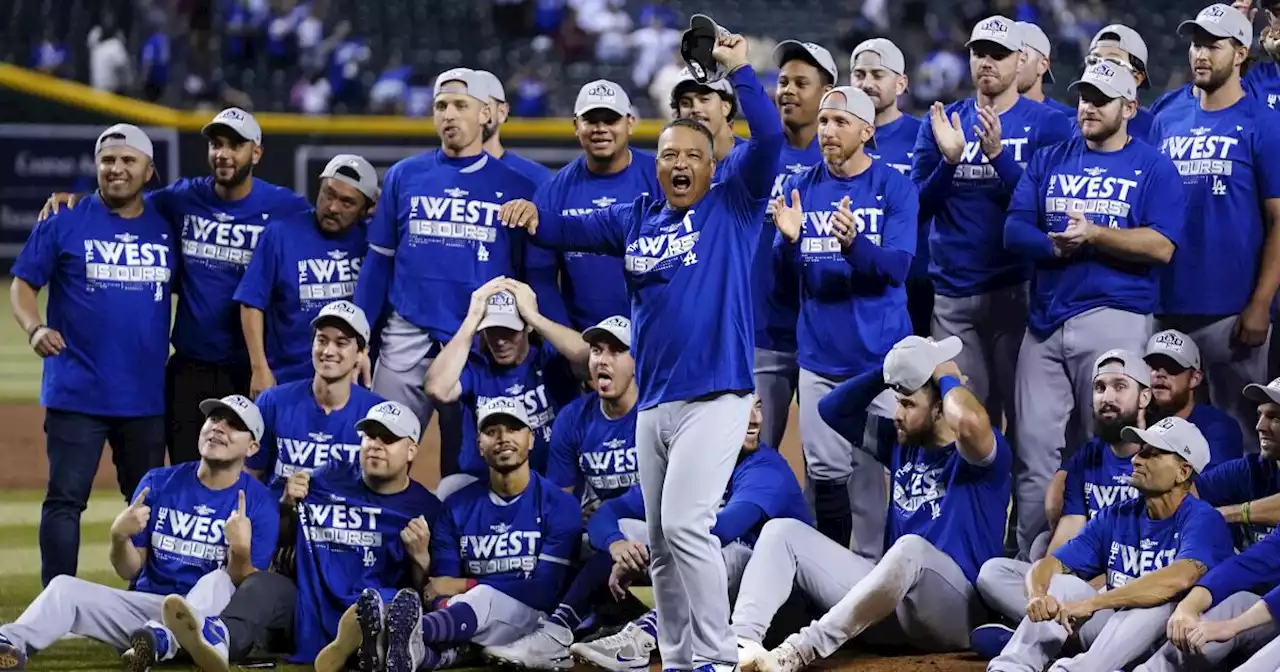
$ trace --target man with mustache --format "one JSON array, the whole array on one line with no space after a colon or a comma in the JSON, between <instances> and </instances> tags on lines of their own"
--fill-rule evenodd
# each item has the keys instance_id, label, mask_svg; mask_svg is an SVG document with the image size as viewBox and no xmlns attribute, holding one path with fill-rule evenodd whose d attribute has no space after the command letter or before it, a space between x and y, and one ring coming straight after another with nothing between
<instances>
[{"instance_id":1,"label":"man with mustache","mask_svg":"<svg viewBox=\"0 0 1280 672\"><path fill-rule=\"evenodd\" d=\"M234 295L239 304L243 336L254 372L249 396L255 399L265 388L312 377L312 323L326 305L334 301L352 298L367 248L364 221L378 198L378 176L373 166L362 157L343 153L331 159L322 172L315 210L306 216L282 220L263 233L257 249Z\"/></svg>"},{"instance_id":2,"label":"man with mustache","mask_svg":"<svg viewBox=\"0 0 1280 672\"><path fill-rule=\"evenodd\" d=\"M1211 453L1210 468L1240 457L1243 453L1243 437L1235 420L1212 405L1196 402L1195 391L1204 381L1205 375L1201 368L1200 351L1195 342L1187 335L1175 330L1165 330L1153 335L1148 342L1144 358L1151 369L1152 403L1147 415L1148 424L1175 415L1191 422L1202 432L1209 444Z\"/></svg>"},{"instance_id":3,"label":"man with mustache","mask_svg":"<svg viewBox=\"0 0 1280 672\"><path fill-rule=\"evenodd\" d=\"M1044 91L1044 81L1055 82L1050 58L1052 48L1049 38L1039 26L1033 23L1019 21L1016 25L1021 34L1023 45L1022 53L1026 60L1018 75L1017 88L1021 95L1058 111L1072 119L1075 115L1076 109L1052 98L1048 98Z\"/></svg>"},{"instance_id":4,"label":"man with mustache","mask_svg":"<svg viewBox=\"0 0 1280 672\"><path fill-rule=\"evenodd\" d=\"M1244 390L1244 396L1257 405L1256 433L1260 446L1260 453L1251 453L1223 463L1207 471L1197 482L1198 495L1204 500L1215 506L1231 526L1237 549L1247 549L1272 533L1280 522L1280 377L1266 385L1250 384Z\"/></svg>"}]
</instances>

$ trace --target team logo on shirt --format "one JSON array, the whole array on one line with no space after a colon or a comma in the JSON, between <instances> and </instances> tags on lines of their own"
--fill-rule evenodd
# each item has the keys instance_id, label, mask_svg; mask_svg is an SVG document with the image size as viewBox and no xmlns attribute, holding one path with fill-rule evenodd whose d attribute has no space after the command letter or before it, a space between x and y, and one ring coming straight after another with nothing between
<instances>
[{"instance_id":1,"label":"team logo on shirt","mask_svg":"<svg viewBox=\"0 0 1280 672\"><path fill-rule=\"evenodd\" d=\"M980 140L967 141L959 163L954 174L954 179L960 181L973 181L997 179L998 175L994 166L990 165L990 161L982 150ZM1004 150L1013 152L1013 158L1020 166L1025 167L1031 152L1028 146L1031 139L1025 138L1002 138L1001 143ZM1026 127L1023 131L1029 131L1031 127Z\"/></svg>"},{"instance_id":2,"label":"team logo on shirt","mask_svg":"<svg viewBox=\"0 0 1280 672\"><path fill-rule=\"evenodd\" d=\"M1172 563L1177 553L1177 548L1162 549L1156 541L1149 539L1142 539L1137 547L1112 541L1108 559L1108 585L1113 588L1117 588L1135 579L1168 566ZM1177 541L1177 533L1173 540Z\"/></svg>"},{"instance_id":3,"label":"team logo on shirt","mask_svg":"<svg viewBox=\"0 0 1280 672\"><path fill-rule=\"evenodd\" d=\"M801 254L807 256L840 254L842 250L840 242L834 233L835 218L836 210L828 211L805 211L803 215L801 238L799 242ZM882 240L882 228L885 217L883 207L860 207L851 209L857 235L864 237L870 242L880 246ZM832 206L839 206L836 201Z\"/></svg>"},{"instance_id":4,"label":"team logo on shirt","mask_svg":"<svg viewBox=\"0 0 1280 672\"><path fill-rule=\"evenodd\" d=\"M1088 482L1084 483L1086 500L1088 504L1088 517L1093 518L1103 508L1119 503L1137 499L1141 494L1130 485L1131 476L1127 475L1112 475L1113 484L1104 484Z\"/></svg>"},{"instance_id":5,"label":"team logo on shirt","mask_svg":"<svg viewBox=\"0 0 1280 672\"><path fill-rule=\"evenodd\" d=\"M1106 168L1093 167L1084 169L1085 175L1059 173L1051 174L1045 198L1045 213L1064 215L1073 211L1108 217L1107 225L1117 229L1120 224L1118 220L1128 218L1132 207L1129 201L1137 192L1139 184L1137 180L1105 175Z\"/></svg>"},{"instance_id":6,"label":"team logo on shirt","mask_svg":"<svg viewBox=\"0 0 1280 672\"><path fill-rule=\"evenodd\" d=\"M943 498L947 495L946 483L943 479L943 466L932 467L926 464L908 462L897 469L894 474L893 499L895 506L899 511L901 517L908 518L926 507L932 519L937 520L941 515L942 511L941 507Z\"/></svg>"},{"instance_id":7,"label":"team logo on shirt","mask_svg":"<svg viewBox=\"0 0 1280 672\"><path fill-rule=\"evenodd\" d=\"M457 187L444 190L444 196L411 195L408 228L408 241L409 245L438 244L450 247L465 247L474 245L493 244L497 239L498 214L501 204L469 198L471 192Z\"/></svg>"},{"instance_id":8,"label":"team logo on shirt","mask_svg":"<svg viewBox=\"0 0 1280 672\"><path fill-rule=\"evenodd\" d=\"M248 265L266 224L237 223L231 215L219 212L212 214L212 219L192 214L184 215L182 234L184 257L190 260L197 260L207 263L213 262L244 267Z\"/></svg>"},{"instance_id":9,"label":"team logo on shirt","mask_svg":"<svg viewBox=\"0 0 1280 672\"><path fill-rule=\"evenodd\" d=\"M359 257L351 257L346 250L329 250L324 258L298 260L297 264L298 276L298 289L304 311L320 308L331 302L352 297L362 262Z\"/></svg>"},{"instance_id":10,"label":"team logo on shirt","mask_svg":"<svg viewBox=\"0 0 1280 672\"><path fill-rule=\"evenodd\" d=\"M313 543L329 546L357 547L366 549L383 546L383 538L377 527L379 517L383 515L383 508L331 501L327 503L301 502L299 512L306 539Z\"/></svg>"},{"instance_id":11,"label":"team logo on shirt","mask_svg":"<svg viewBox=\"0 0 1280 672\"><path fill-rule=\"evenodd\" d=\"M158 507L152 512L155 522L150 538L150 548L153 553L160 553L177 559L186 564L217 566L225 561L227 547L224 533L225 519L216 515L216 510L203 505L197 505L188 512L165 506Z\"/></svg>"},{"instance_id":12,"label":"team logo on shirt","mask_svg":"<svg viewBox=\"0 0 1280 672\"><path fill-rule=\"evenodd\" d=\"M508 400L512 403L519 403L523 405L529 418L531 428L536 435L540 434L543 441L549 441L555 412L549 403L544 385L541 383L527 390L521 383L515 383L504 390L507 394L503 396L483 396L477 395L477 408L496 401Z\"/></svg>"},{"instance_id":13,"label":"team logo on shirt","mask_svg":"<svg viewBox=\"0 0 1280 672\"><path fill-rule=\"evenodd\" d=\"M488 526L488 533L475 535L462 535L460 539L461 555L469 576L482 576L516 571L529 575L536 569L542 534L539 530L528 531L515 529L507 523L499 523Z\"/></svg>"},{"instance_id":14,"label":"team logo on shirt","mask_svg":"<svg viewBox=\"0 0 1280 672\"><path fill-rule=\"evenodd\" d=\"M333 436L320 432L315 432L308 435L309 440L280 437L276 438L277 456L274 471L274 475L284 480L298 471L309 473L332 462L357 463L360 452L360 444L331 443Z\"/></svg>"},{"instance_id":15,"label":"team logo on shirt","mask_svg":"<svg viewBox=\"0 0 1280 672\"><path fill-rule=\"evenodd\" d=\"M625 256L625 268L628 273L638 275L669 270L682 261L687 261L686 265L696 264L696 256L693 251L701 231L694 231L693 218L695 210L690 209L680 223L671 226L669 231L664 231L659 235L641 236L627 246Z\"/></svg>"},{"instance_id":16,"label":"team logo on shirt","mask_svg":"<svg viewBox=\"0 0 1280 672\"><path fill-rule=\"evenodd\" d=\"M1233 175L1234 160L1230 157L1232 149L1240 145L1240 138L1212 133L1214 129L1207 127L1197 127L1187 130L1188 135L1174 135L1165 138L1161 141L1160 150L1171 159L1185 178L1203 178L1207 176L1224 177ZM1199 181L1194 179L1187 182Z\"/></svg>"},{"instance_id":17,"label":"team logo on shirt","mask_svg":"<svg viewBox=\"0 0 1280 672\"><path fill-rule=\"evenodd\" d=\"M118 289L133 291L153 291L157 302L165 297L164 288L170 281L172 276L169 257L171 248L161 243L140 243L138 236L122 232L111 239L85 239L84 244L84 259L87 288Z\"/></svg>"},{"instance_id":18,"label":"team logo on shirt","mask_svg":"<svg viewBox=\"0 0 1280 672\"><path fill-rule=\"evenodd\" d=\"M636 448L623 438L613 438L601 444L600 449L583 452L579 455L579 466L587 481L595 491L624 489L639 483L637 453Z\"/></svg>"},{"instance_id":19,"label":"team logo on shirt","mask_svg":"<svg viewBox=\"0 0 1280 672\"><path fill-rule=\"evenodd\" d=\"M777 174L771 192L771 198L776 198L783 195L784 184L787 178L793 175L803 172L808 166L797 163L786 165L784 171Z\"/></svg>"}]
</instances>

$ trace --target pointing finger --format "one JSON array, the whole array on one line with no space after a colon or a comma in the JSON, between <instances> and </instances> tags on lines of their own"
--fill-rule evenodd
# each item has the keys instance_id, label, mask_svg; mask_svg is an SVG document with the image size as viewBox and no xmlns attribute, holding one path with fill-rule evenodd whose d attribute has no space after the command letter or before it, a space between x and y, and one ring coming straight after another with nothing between
<instances>
[{"instance_id":1,"label":"pointing finger","mask_svg":"<svg viewBox=\"0 0 1280 672\"><path fill-rule=\"evenodd\" d=\"M238 491L238 500L237 509L238 513L242 516L246 514L246 503L245 494L243 490Z\"/></svg>"},{"instance_id":2,"label":"pointing finger","mask_svg":"<svg viewBox=\"0 0 1280 672\"><path fill-rule=\"evenodd\" d=\"M144 487L138 494L134 500L131 506L136 507L143 505L145 501L146 497L149 493L149 487Z\"/></svg>"}]
</instances>

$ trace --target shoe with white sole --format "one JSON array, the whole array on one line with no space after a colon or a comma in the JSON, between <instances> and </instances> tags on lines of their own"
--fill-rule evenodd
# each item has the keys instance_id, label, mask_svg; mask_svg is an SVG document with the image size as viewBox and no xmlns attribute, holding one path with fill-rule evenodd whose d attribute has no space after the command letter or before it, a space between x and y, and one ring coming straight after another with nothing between
<instances>
[{"instance_id":1,"label":"shoe with white sole","mask_svg":"<svg viewBox=\"0 0 1280 672\"><path fill-rule=\"evenodd\" d=\"M173 634L178 645L190 655L196 666L203 672L229 672L230 668L228 657L228 635L226 627L219 618L213 617L200 618L197 613L183 597L178 595L170 595L163 601L163 616L164 624Z\"/></svg>"},{"instance_id":2,"label":"shoe with white sole","mask_svg":"<svg viewBox=\"0 0 1280 672\"><path fill-rule=\"evenodd\" d=\"M521 669L547 671L566 671L572 669L572 659L568 648L573 642L573 633L563 626L544 621L537 630L508 645L487 647L483 649L484 656L491 663L501 667L513 667Z\"/></svg>"},{"instance_id":3,"label":"shoe with white sole","mask_svg":"<svg viewBox=\"0 0 1280 672\"><path fill-rule=\"evenodd\" d=\"M742 672L753 672L758 668L759 662L768 652L761 644L742 637L737 638L738 662L739 667Z\"/></svg>"},{"instance_id":4,"label":"shoe with white sole","mask_svg":"<svg viewBox=\"0 0 1280 672\"><path fill-rule=\"evenodd\" d=\"M759 658L756 668L756 672L798 672L806 667L810 661L805 660L801 652L793 645L785 641L777 647L767 652Z\"/></svg>"},{"instance_id":5,"label":"shoe with white sole","mask_svg":"<svg viewBox=\"0 0 1280 672\"><path fill-rule=\"evenodd\" d=\"M657 647L656 639L633 621L617 633L594 641L574 644L569 647L572 657L577 660L611 672L627 672L648 670L652 653Z\"/></svg>"},{"instance_id":6,"label":"shoe with white sole","mask_svg":"<svg viewBox=\"0 0 1280 672\"><path fill-rule=\"evenodd\" d=\"M417 672L426 656L426 646L423 640L422 625L422 603L418 593L411 589L402 589L396 595L386 610L386 641L385 672Z\"/></svg>"}]
</instances>

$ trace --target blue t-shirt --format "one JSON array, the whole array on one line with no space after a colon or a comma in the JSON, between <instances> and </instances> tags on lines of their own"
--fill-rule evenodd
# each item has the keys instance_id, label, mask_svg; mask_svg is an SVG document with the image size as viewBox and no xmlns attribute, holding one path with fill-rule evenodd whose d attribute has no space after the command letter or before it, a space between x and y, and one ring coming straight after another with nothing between
<instances>
[{"instance_id":1,"label":"blue t-shirt","mask_svg":"<svg viewBox=\"0 0 1280 672\"><path fill-rule=\"evenodd\" d=\"M1066 104L1052 98L1046 97L1042 104L1065 115L1068 119L1073 120L1076 118L1077 108Z\"/></svg>"},{"instance_id":2,"label":"blue t-shirt","mask_svg":"<svg viewBox=\"0 0 1280 672\"><path fill-rule=\"evenodd\" d=\"M1243 441L1243 433L1238 422L1226 413L1207 403L1196 403L1187 420L1199 429L1208 443L1211 455L1208 466L1212 467L1240 457L1244 454Z\"/></svg>"},{"instance_id":3,"label":"blue t-shirt","mask_svg":"<svg viewBox=\"0 0 1280 672\"><path fill-rule=\"evenodd\" d=\"M761 238L754 261L753 276L756 283L755 306L755 341L758 348L789 353L797 351L797 324L799 309L799 295L795 268L774 254L773 245L776 232L772 217L766 215L765 224L760 229ZM810 144L800 150L784 142L779 158L770 199L785 195L787 203L791 200L790 187L784 187L787 179L823 162L821 149L816 134Z\"/></svg>"},{"instance_id":4,"label":"blue t-shirt","mask_svg":"<svg viewBox=\"0 0 1280 672\"><path fill-rule=\"evenodd\" d=\"M380 494L366 487L359 464L332 462L312 474L307 497L297 505L299 518L296 545L297 590L293 632L295 651L290 662L310 664L320 650L335 639L340 618L366 588L378 589L388 604L399 588L412 587L412 561L399 535L411 519L422 515L433 534L441 525L443 517L440 501L416 481L411 480L406 489L394 494Z\"/></svg>"},{"instance_id":5,"label":"blue t-shirt","mask_svg":"<svg viewBox=\"0 0 1280 672\"><path fill-rule=\"evenodd\" d=\"M499 159L503 164L511 168L532 182L536 188L541 187L553 178L556 172L540 163L526 158L508 149L504 149L503 155Z\"/></svg>"},{"instance_id":6,"label":"blue t-shirt","mask_svg":"<svg viewBox=\"0 0 1280 672\"><path fill-rule=\"evenodd\" d=\"M690 400L718 393L754 390L754 261L783 135L778 112L748 65L730 75L753 137L735 151L743 153L737 167L688 210L670 208L664 199L642 197L632 204L617 204L583 216L564 217L555 212L539 211L539 226L533 241L553 249L590 251L623 256L631 302L637 379L641 411L665 402Z\"/></svg>"},{"instance_id":7,"label":"blue t-shirt","mask_svg":"<svg viewBox=\"0 0 1280 672\"><path fill-rule=\"evenodd\" d=\"M802 368L830 377L852 376L879 364L892 346L912 332L904 283L916 245L919 201L914 184L891 166L873 160L866 171L849 178L836 177L823 162L789 179L783 188L786 193L799 189L804 216L798 241L790 243L779 233L775 233L776 252L799 277L798 363ZM847 195L851 199L850 206L857 232L848 251L844 251L833 230L838 203Z\"/></svg>"},{"instance_id":8,"label":"blue t-shirt","mask_svg":"<svg viewBox=\"0 0 1280 672\"><path fill-rule=\"evenodd\" d=\"M1257 98L1247 95L1230 107L1216 111L1203 111L1194 96L1173 96L1160 113L1153 131L1160 139L1160 150L1173 160L1182 176L1186 197L1186 226L1176 256L1161 274L1161 314L1218 316L1238 313L1247 305L1256 283L1266 232L1263 201L1280 197L1280 169L1275 160L1280 153L1280 117Z\"/></svg>"},{"instance_id":9,"label":"blue t-shirt","mask_svg":"<svg viewBox=\"0 0 1280 672\"><path fill-rule=\"evenodd\" d=\"M1274 61L1253 63L1243 79L1244 88L1248 92L1274 110L1280 102L1280 66Z\"/></svg>"},{"instance_id":10,"label":"blue t-shirt","mask_svg":"<svg viewBox=\"0 0 1280 672\"><path fill-rule=\"evenodd\" d=\"M525 492L507 500L490 490L487 479L474 483L445 498L445 514L431 531L432 576L475 579L479 584L488 585L536 610L550 612L558 603L580 544L582 531L581 510L574 498L537 474L532 472Z\"/></svg>"},{"instance_id":11,"label":"blue t-shirt","mask_svg":"<svg viewBox=\"0 0 1280 672\"><path fill-rule=\"evenodd\" d=\"M505 227L496 219L500 206L509 200L533 198L535 186L528 178L488 154L454 159L439 150L398 161L385 174L379 205L368 227L370 254L391 255L394 265L387 295L365 299L360 287L371 278L367 267L357 288L358 302L372 321L379 317L386 302L405 320L423 329L436 341L446 343L462 325L473 291L496 276L523 277L526 261L526 233Z\"/></svg>"},{"instance_id":12,"label":"blue t-shirt","mask_svg":"<svg viewBox=\"0 0 1280 672\"><path fill-rule=\"evenodd\" d=\"M459 458L459 472L484 477L488 472L488 466L478 452L475 411L480 405L493 398L509 398L525 405L535 442L529 456L531 468L538 473L545 473L549 458L553 422L561 408L580 395L581 387L564 357L549 344L530 342L528 353L522 362L510 367L495 366L487 355L471 353L460 377L461 395L459 400L464 411L462 452Z\"/></svg>"},{"instance_id":13,"label":"blue t-shirt","mask_svg":"<svg viewBox=\"0 0 1280 672\"><path fill-rule=\"evenodd\" d=\"M283 493L285 483L292 474L299 471L311 472L331 462L358 464L361 442L355 423L364 418L371 408L385 400L356 383L351 386L351 396L343 408L327 414L316 401L312 389L312 379L283 384L264 390L255 401L263 417L265 430L258 452L246 460L245 467L265 472L267 484L278 499Z\"/></svg>"},{"instance_id":14,"label":"blue t-shirt","mask_svg":"<svg viewBox=\"0 0 1280 672\"><path fill-rule=\"evenodd\" d=\"M874 147L865 147L866 153L874 159L887 164L905 176L910 176L915 142L919 134L921 119L904 114L894 121L876 128L874 139ZM917 241L908 275L913 278L928 278L928 259L929 219L921 215L917 232Z\"/></svg>"},{"instance_id":15,"label":"blue t-shirt","mask_svg":"<svg viewBox=\"0 0 1280 672\"><path fill-rule=\"evenodd\" d=\"M587 485L599 499L610 499L620 495L632 486L640 483L635 441L636 406L619 418L609 418L604 414L598 393L592 392L579 397L564 407L557 415L553 425L550 443L550 455L546 473L547 479L560 488L571 488L581 498Z\"/></svg>"},{"instance_id":16,"label":"blue t-shirt","mask_svg":"<svg viewBox=\"0 0 1280 672\"><path fill-rule=\"evenodd\" d=\"M1128 261L1089 246L1066 258L1056 257L1048 233L1060 233L1067 228L1070 210L1081 210L1094 226L1127 229L1146 227L1156 231L1181 248L1185 211L1182 195L1168 186L1178 182L1177 170L1169 159L1147 143L1133 139L1115 153L1090 150L1081 136L1037 151L1015 189L1005 224L1005 247L1035 262L1029 301L1028 330L1039 339L1046 338L1071 318L1097 308L1106 307L1141 314L1151 314L1156 310L1159 265Z\"/></svg>"},{"instance_id":17,"label":"blue t-shirt","mask_svg":"<svg viewBox=\"0 0 1280 672\"><path fill-rule=\"evenodd\" d=\"M588 169L585 157L580 157L560 170L551 180L540 188L535 201L539 208L557 212L566 216L581 215L618 203L629 203L642 196L653 196L662 192L657 181L654 155L632 147L631 161L623 171L610 175L597 175ZM627 297L622 258L594 253L569 251L560 254L561 290L571 328L581 331L615 315L629 316L631 308Z\"/></svg>"},{"instance_id":18,"label":"blue t-shirt","mask_svg":"<svg viewBox=\"0 0 1280 672\"><path fill-rule=\"evenodd\" d=\"M976 99L970 98L947 105L945 115L957 114L967 142L958 165L945 161L937 146L930 123L921 123L912 161L912 179L919 189L921 215L934 218L929 240L930 272L938 295L954 297L974 296L1024 282L1029 277L1029 266L1023 259L1005 250L1003 242L1005 214L1023 169L1036 151L1069 138L1070 122L1062 113L1027 98L1021 98L1000 116L1003 149L993 163L986 158L974 129L979 126Z\"/></svg>"},{"instance_id":19,"label":"blue t-shirt","mask_svg":"<svg viewBox=\"0 0 1280 672\"><path fill-rule=\"evenodd\" d=\"M269 366L277 381L281 383L310 378L313 372L311 353L313 336L311 322L329 302L352 299L359 273L367 251L364 224L359 222L337 235L327 235L317 225L315 211L274 223L262 233L257 249L234 295L237 302L264 312L265 346Z\"/></svg>"},{"instance_id":20,"label":"blue t-shirt","mask_svg":"<svg viewBox=\"0 0 1280 672\"><path fill-rule=\"evenodd\" d=\"M1103 508L1122 502L1138 499L1141 495L1130 483L1133 470L1131 458L1117 456L1109 444L1095 436L1079 448L1062 466L1061 470L1067 473L1062 508L1062 516L1081 515L1091 520Z\"/></svg>"},{"instance_id":21,"label":"blue t-shirt","mask_svg":"<svg viewBox=\"0 0 1280 672\"><path fill-rule=\"evenodd\" d=\"M46 318L49 327L61 333L67 346L60 354L44 359L40 404L51 409L115 417L155 416L165 413L165 364L168 358L172 279L178 264L169 225L147 199L142 215L128 220L112 213L96 194L77 207L61 213L35 226L12 268L12 274L36 288L48 287Z\"/></svg>"},{"instance_id":22,"label":"blue t-shirt","mask_svg":"<svg viewBox=\"0 0 1280 672\"><path fill-rule=\"evenodd\" d=\"M1133 580L1182 560L1196 560L1211 569L1232 555L1230 534L1222 517L1213 507L1188 494L1173 515L1163 520L1153 520L1148 517L1144 499L1132 500L1102 509L1089 521L1078 535L1054 551L1053 555L1066 567L1081 578L1091 578L1105 573L1107 587L1114 590Z\"/></svg>"},{"instance_id":23,"label":"blue t-shirt","mask_svg":"<svg viewBox=\"0 0 1280 672\"><path fill-rule=\"evenodd\" d=\"M153 469L144 476L130 500L135 500L144 489L149 490L144 502L151 510L146 530L133 538L133 546L148 549L146 561L133 584L133 590L159 595L186 594L207 573L226 566L227 544L224 534L225 522L238 507L240 491L245 495L246 513L251 525L251 563L257 569L267 571L274 553L279 532L279 507L266 487L244 472L234 486L219 490L208 489L198 478L199 461Z\"/></svg>"},{"instance_id":24,"label":"blue t-shirt","mask_svg":"<svg viewBox=\"0 0 1280 672\"><path fill-rule=\"evenodd\" d=\"M1280 469L1275 462L1266 459L1255 453L1222 463L1205 471L1195 480L1199 498L1215 507L1234 506L1264 498L1280 492ZM1271 534L1276 528L1272 525L1251 525L1235 524L1231 526L1236 548L1245 549Z\"/></svg>"},{"instance_id":25,"label":"blue t-shirt","mask_svg":"<svg viewBox=\"0 0 1280 672\"><path fill-rule=\"evenodd\" d=\"M276 221L305 215L311 207L304 198L285 188L252 177L252 188L247 197L237 201L226 201L216 194L212 177L183 179L150 195L158 210L180 234L182 262L172 341L175 353L198 361L213 364L247 364L247 354L235 292L267 227Z\"/></svg>"}]
</instances>

